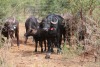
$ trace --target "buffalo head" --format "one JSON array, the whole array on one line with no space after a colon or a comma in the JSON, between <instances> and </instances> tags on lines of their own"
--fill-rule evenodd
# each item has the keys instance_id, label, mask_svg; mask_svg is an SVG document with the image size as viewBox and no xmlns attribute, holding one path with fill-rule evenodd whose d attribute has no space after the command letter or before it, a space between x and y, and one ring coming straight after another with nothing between
<instances>
[{"instance_id":1,"label":"buffalo head","mask_svg":"<svg viewBox=\"0 0 100 67\"><path fill-rule=\"evenodd\" d=\"M53 28L56 28L58 23L58 20L56 16L52 14L53 15L49 15L44 19L43 23L44 23L43 29L46 31L51 30L49 29L53 30Z\"/></svg>"}]
</instances>

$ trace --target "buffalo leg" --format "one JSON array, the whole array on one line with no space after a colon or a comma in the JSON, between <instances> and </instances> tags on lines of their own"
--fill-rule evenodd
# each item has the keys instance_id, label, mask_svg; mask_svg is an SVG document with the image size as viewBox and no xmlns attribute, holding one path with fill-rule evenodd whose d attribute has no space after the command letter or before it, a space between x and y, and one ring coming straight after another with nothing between
<instances>
[{"instance_id":1,"label":"buffalo leg","mask_svg":"<svg viewBox=\"0 0 100 67\"><path fill-rule=\"evenodd\" d=\"M53 48L54 48L55 45L56 47L56 41L54 40L52 40L51 45L51 52L54 52Z\"/></svg>"},{"instance_id":2,"label":"buffalo leg","mask_svg":"<svg viewBox=\"0 0 100 67\"><path fill-rule=\"evenodd\" d=\"M11 36L11 46L13 46L14 36Z\"/></svg>"},{"instance_id":3,"label":"buffalo leg","mask_svg":"<svg viewBox=\"0 0 100 67\"><path fill-rule=\"evenodd\" d=\"M51 41L49 39L47 43L48 45L48 52L51 52L51 49L50 51L51 47Z\"/></svg>"},{"instance_id":4,"label":"buffalo leg","mask_svg":"<svg viewBox=\"0 0 100 67\"><path fill-rule=\"evenodd\" d=\"M43 52L43 48L42 41L39 41L39 43L41 47L41 52Z\"/></svg>"},{"instance_id":5,"label":"buffalo leg","mask_svg":"<svg viewBox=\"0 0 100 67\"><path fill-rule=\"evenodd\" d=\"M57 41L57 52L58 54L61 53L61 36L58 36Z\"/></svg>"},{"instance_id":6,"label":"buffalo leg","mask_svg":"<svg viewBox=\"0 0 100 67\"><path fill-rule=\"evenodd\" d=\"M54 46L54 44L52 44L51 47L51 52L54 52L53 48Z\"/></svg>"},{"instance_id":7,"label":"buffalo leg","mask_svg":"<svg viewBox=\"0 0 100 67\"><path fill-rule=\"evenodd\" d=\"M15 35L17 39L17 46L19 46L19 28L17 28L15 32Z\"/></svg>"},{"instance_id":8,"label":"buffalo leg","mask_svg":"<svg viewBox=\"0 0 100 67\"><path fill-rule=\"evenodd\" d=\"M44 40L44 47L45 47L44 51L46 51L46 40Z\"/></svg>"},{"instance_id":9,"label":"buffalo leg","mask_svg":"<svg viewBox=\"0 0 100 67\"><path fill-rule=\"evenodd\" d=\"M35 41L35 52L37 52L37 49L38 41Z\"/></svg>"},{"instance_id":10,"label":"buffalo leg","mask_svg":"<svg viewBox=\"0 0 100 67\"><path fill-rule=\"evenodd\" d=\"M24 44L26 45L28 39L28 35L27 37L26 35Z\"/></svg>"},{"instance_id":11,"label":"buffalo leg","mask_svg":"<svg viewBox=\"0 0 100 67\"><path fill-rule=\"evenodd\" d=\"M48 40L47 41L48 50L45 57L46 59L50 58L51 52L50 48L51 46L51 42L52 41Z\"/></svg>"},{"instance_id":12,"label":"buffalo leg","mask_svg":"<svg viewBox=\"0 0 100 67\"><path fill-rule=\"evenodd\" d=\"M9 43L9 39L10 37L9 32L8 30L7 37L7 45Z\"/></svg>"}]
</instances>

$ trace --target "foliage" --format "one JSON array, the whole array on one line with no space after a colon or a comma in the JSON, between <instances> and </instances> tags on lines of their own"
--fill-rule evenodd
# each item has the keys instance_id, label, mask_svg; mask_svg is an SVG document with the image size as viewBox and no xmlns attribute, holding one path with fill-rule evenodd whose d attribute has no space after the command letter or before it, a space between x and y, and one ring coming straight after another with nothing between
<instances>
[{"instance_id":1,"label":"foliage","mask_svg":"<svg viewBox=\"0 0 100 67\"><path fill-rule=\"evenodd\" d=\"M59 13L72 12L74 14L78 12L82 9L84 14L85 14L89 11L93 11L95 8L95 7L99 6L100 2L99 0L37 0L39 1L35 0L29 0L31 1L26 0L0 0L0 19L1 19L7 16L13 16L20 17L18 16L25 14L26 12L26 14L30 13L34 15L40 15L38 16L46 15L50 13Z\"/></svg>"}]
</instances>

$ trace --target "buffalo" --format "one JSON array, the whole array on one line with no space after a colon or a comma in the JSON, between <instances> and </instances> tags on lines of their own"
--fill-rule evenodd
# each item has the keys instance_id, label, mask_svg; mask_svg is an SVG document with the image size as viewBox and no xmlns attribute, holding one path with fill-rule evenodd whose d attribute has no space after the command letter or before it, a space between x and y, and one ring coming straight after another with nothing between
<instances>
[{"instance_id":1,"label":"buffalo","mask_svg":"<svg viewBox=\"0 0 100 67\"><path fill-rule=\"evenodd\" d=\"M27 40L29 36L33 36L32 32L31 34L32 30L33 29L37 29L38 28L38 24L37 19L33 16L31 16L26 20L25 25L26 33L23 35L26 37L25 40L25 45L27 42Z\"/></svg>"},{"instance_id":2,"label":"buffalo","mask_svg":"<svg viewBox=\"0 0 100 67\"><path fill-rule=\"evenodd\" d=\"M1 34L5 37L7 37L7 39L11 38L12 41L11 40L11 45L13 45L13 44L12 40L13 42L14 37L14 33L16 38L17 38L17 46L19 46L19 23L14 17L10 17L6 19L3 27L2 28Z\"/></svg>"},{"instance_id":3,"label":"buffalo","mask_svg":"<svg viewBox=\"0 0 100 67\"><path fill-rule=\"evenodd\" d=\"M50 57L49 53L52 52L53 52L53 46L57 47L57 53L61 53L61 48L62 34L63 34L62 31L64 31L63 19L60 15L52 14L48 15L45 19L45 22L43 24L43 29L46 31L47 37L48 50L47 54L45 58L49 58ZM64 32L64 33L65 33L66 32Z\"/></svg>"},{"instance_id":4,"label":"buffalo","mask_svg":"<svg viewBox=\"0 0 100 67\"><path fill-rule=\"evenodd\" d=\"M33 38L35 41L35 52L37 52L37 46L39 41L39 45L41 46L41 52L43 52L43 44L42 46L43 41L45 45L45 50L44 51L46 51L46 41L45 32L42 28L42 24L40 23L41 24L38 23L36 18L33 16L32 16L28 18L25 23L26 32L25 35L26 39L25 44L27 42L28 36L33 36Z\"/></svg>"}]
</instances>

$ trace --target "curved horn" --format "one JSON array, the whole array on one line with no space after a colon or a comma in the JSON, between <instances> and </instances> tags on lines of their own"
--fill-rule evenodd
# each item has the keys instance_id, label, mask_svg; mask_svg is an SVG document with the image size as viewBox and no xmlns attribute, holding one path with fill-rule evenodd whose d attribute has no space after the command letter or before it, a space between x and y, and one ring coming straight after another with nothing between
<instances>
[{"instance_id":1,"label":"curved horn","mask_svg":"<svg viewBox=\"0 0 100 67\"><path fill-rule=\"evenodd\" d=\"M58 23L58 19L55 17L57 21L55 22L51 21L52 24L57 24Z\"/></svg>"}]
</instances>

